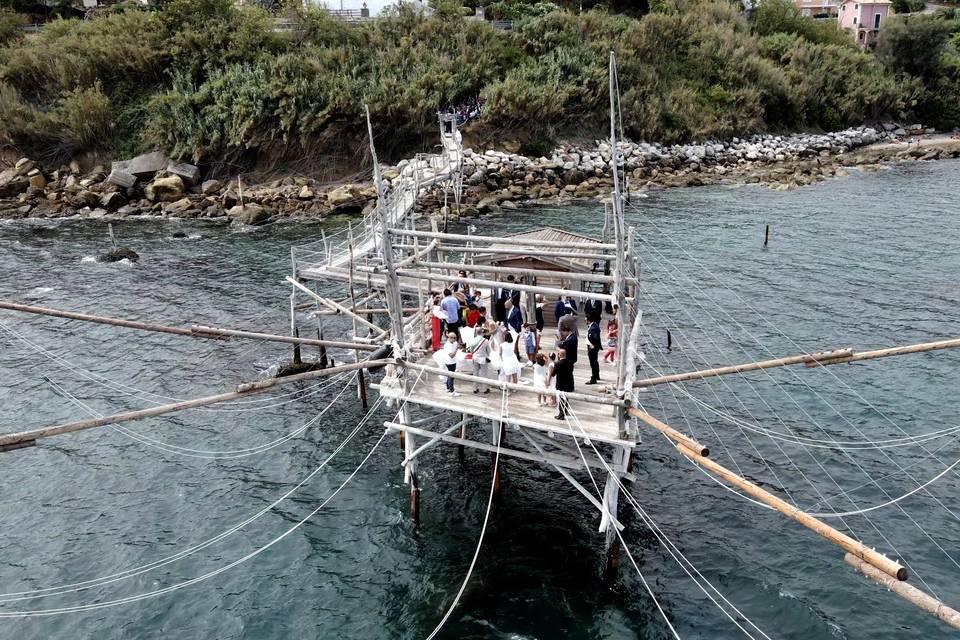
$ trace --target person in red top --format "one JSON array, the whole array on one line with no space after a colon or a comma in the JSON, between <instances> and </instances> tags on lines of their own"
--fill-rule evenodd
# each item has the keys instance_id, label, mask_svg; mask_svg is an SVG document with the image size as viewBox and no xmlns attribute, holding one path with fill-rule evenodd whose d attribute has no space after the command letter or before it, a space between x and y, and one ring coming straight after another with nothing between
<instances>
[{"instance_id":1,"label":"person in red top","mask_svg":"<svg viewBox=\"0 0 960 640\"><path fill-rule=\"evenodd\" d=\"M479 318L480 318L480 313L476 305L472 303L468 305L468 309L466 313L466 323L468 327L475 327Z\"/></svg>"}]
</instances>

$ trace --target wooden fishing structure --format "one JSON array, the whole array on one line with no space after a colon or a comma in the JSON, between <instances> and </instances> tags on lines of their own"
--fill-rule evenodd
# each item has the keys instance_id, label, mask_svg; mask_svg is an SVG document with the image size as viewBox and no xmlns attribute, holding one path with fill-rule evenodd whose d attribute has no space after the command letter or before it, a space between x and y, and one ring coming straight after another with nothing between
<instances>
[{"instance_id":1,"label":"wooden fishing structure","mask_svg":"<svg viewBox=\"0 0 960 640\"><path fill-rule=\"evenodd\" d=\"M364 369L385 371L373 388L400 412L383 427L400 435L402 472L410 490L411 516L419 518L422 455L440 445L454 445L461 457L466 450L508 457L553 469L595 508L610 558L614 560L624 524L619 499L629 482L642 432L664 434L679 454L722 482L741 491L840 548L837 559L951 625L960 629L960 614L921 589L904 584L909 572L901 561L882 554L709 458L710 447L641 408L639 398L646 388L793 365L819 367L960 347L960 338L862 352L843 348L667 375L641 377L643 316L636 288L641 277L635 242L637 230L625 223L616 113L615 60L611 53L610 168L614 183L606 211L603 237L598 239L563 233L496 236L442 232L439 219L418 217L418 204L427 194L444 199L443 217L459 208L464 151L454 115L439 116L441 153L419 155L401 168L400 175L388 181L380 173L369 114L367 120L378 205L357 224L291 251L289 336L204 326L175 327L0 301L1 309L205 339L249 339L339 349L354 356L355 361L283 378L245 383L223 394L0 436L0 452L34 446L40 439L227 401L298 381L310 380L345 371L358 371L358 395L366 405L367 381L361 376ZM431 326L436 294L456 281L492 300L501 287L520 297L529 317L539 296L603 303L620 328L615 364L602 363L599 384L578 392L556 392L569 403L574 419L559 420L536 399L541 393L524 374L517 383L441 368L432 357ZM331 314L349 318L353 328L349 339L299 338L299 321L305 314L320 322ZM578 381L589 377L584 340L574 372ZM603 479L603 489L591 490L584 473ZM493 463L493 489L499 489L501 466ZM446 393L447 378L464 391L458 394ZM553 334L548 327L539 338L549 343Z\"/></svg>"}]
</instances>

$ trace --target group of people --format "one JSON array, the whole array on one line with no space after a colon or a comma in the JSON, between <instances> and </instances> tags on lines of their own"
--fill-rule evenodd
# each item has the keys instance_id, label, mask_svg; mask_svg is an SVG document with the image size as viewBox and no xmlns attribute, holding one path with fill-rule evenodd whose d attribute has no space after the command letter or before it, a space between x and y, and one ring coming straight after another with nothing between
<instances>
[{"instance_id":1,"label":"group of people","mask_svg":"<svg viewBox=\"0 0 960 640\"><path fill-rule=\"evenodd\" d=\"M521 294L514 276L509 274L501 286L491 292L493 315L489 316L480 291L469 287L467 273L461 269L456 280L433 300L433 328L432 343L435 359L450 372L466 371L480 378L497 379L502 382L519 383L523 367L531 366L533 388L537 390L539 406L557 407L557 420L565 420L569 409L563 392L575 392L574 368L578 358L580 335L578 305L571 296L561 297L552 304L557 322L553 351L546 349L544 308L549 304L542 295L536 295L535 318L525 318L521 305ZM587 385L597 384L600 380L600 353L606 362L615 362L619 329L615 317L607 321L605 335L601 327L604 310L602 303L589 299L584 304L583 314L587 323L586 335L587 353L591 373ZM458 396L455 379L447 376L446 389L451 396ZM490 386L474 383L473 394L490 393Z\"/></svg>"},{"instance_id":2,"label":"group of people","mask_svg":"<svg viewBox=\"0 0 960 640\"><path fill-rule=\"evenodd\" d=\"M481 95L446 109L444 113L450 113L456 116L458 125L461 125L471 120L478 118L484 112L485 100Z\"/></svg>"}]
</instances>

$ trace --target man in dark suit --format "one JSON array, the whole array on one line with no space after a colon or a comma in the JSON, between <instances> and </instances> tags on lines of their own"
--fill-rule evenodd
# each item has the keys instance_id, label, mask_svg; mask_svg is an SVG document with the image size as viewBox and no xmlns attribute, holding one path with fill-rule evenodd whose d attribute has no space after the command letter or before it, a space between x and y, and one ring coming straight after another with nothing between
<instances>
[{"instance_id":1,"label":"man in dark suit","mask_svg":"<svg viewBox=\"0 0 960 640\"><path fill-rule=\"evenodd\" d=\"M558 392L571 392L575 391L574 373L574 363L569 360L568 355L564 349L560 349L557 353L557 360L554 365L553 370L547 383L549 388L551 379L555 380L555 387ZM558 414L554 417L559 420L564 420L569 410L569 405L567 400L563 393L558 393L559 397L558 406Z\"/></svg>"},{"instance_id":2,"label":"man in dark suit","mask_svg":"<svg viewBox=\"0 0 960 640\"><path fill-rule=\"evenodd\" d=\"M505 308L505 322L508 327L518 333L521 331L523 323L522 313L519 307L515 305L512 301L508 299L504 302Z\"/></svg>"},{"instance_id":3,"label":"man in dark suit","mask_svg":"<svg viewBox=\"0 0 960 640\"><path fill-rule=\"evenodd\" d=\"M602 347L601 334L600 326L598 321L592 321L589 326L587 332L588 347L587 351L591 372L590 380L586 384L590 385L595 384L599 381L599 354Z\"/></svg>"},{"instance_id":4,"label":"man in dark suit","mask_svg":"<svg viewBox=\"0 0 960 640\"><path fill-rule=\"evenodd\" d=\"M562 297L559 297L555 304L554 311L555 319L558 321L565 315L571 311L566 305Z\"/></svg>"},{"instance_id":5,"label":"man in dark suit","mask_svg":"<svg viewBox=\"0 0 960 640\"><path fill-rule=\"evenodd\" d=\"M494 320L498 322L504 322L506 319L506 310L504 304L507 300L511 300L515 307L519 307L520 292L516 291L512 288L515 283L515 278L512 274L507 276L505 284L496 290L494 304Z\"/></svg>"},{"instance_id":6,"label":"man in dark suit","mask_svg":"<svg viewBox=\"0 0 960 640\"><path fill-rule=\"evenodd\" d=\"M577 363L578 340L578 336L574 333L567 331L561 331L561 338L557 349L563 349L566 353L566 357L573 363Z\"/></svg>"},{"instance_id":7,"label":"man in dark suit","mask_svg":"<svg viewBox=\"0 0 960 640\"><path fill-rule=\"evenodd\" d=\"M589 299L585 304L584 313L586 320L589 323L595 322L600 323L602 320L603 304L596 300Z\"/></svg>"}]
</instances>

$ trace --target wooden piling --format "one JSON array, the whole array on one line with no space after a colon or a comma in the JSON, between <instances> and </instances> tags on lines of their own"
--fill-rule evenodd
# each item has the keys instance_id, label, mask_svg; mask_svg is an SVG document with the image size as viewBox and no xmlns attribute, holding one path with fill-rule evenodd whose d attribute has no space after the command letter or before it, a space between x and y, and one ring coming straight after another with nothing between
<instances>
[{"instance_id":1,"label":"wooden piling","mask_svg":"<svg viewBox=\"0 0 960 640\"><path fill-rule=\"evenodd\" d=\"M666 347L668 351L672 349L672 336L671 331L667 328L666 335Z\"/></svg>"},{"instance_id":2,"label":"wooden piling","mask_svg":"<svg viewBox=\"0 0 960 640\"><path fill-rule=\"evenodd\" d=\"M363 369L358 370L357 378L358 388L358 394L361 405L364 410L369 409L367 391Z\"/></svg>"},{"instance_id":3,"label":"wooden piling","mask_svg":"<svg viewBox=\"0 0 960 640\"><path fill-rule=\"evenodd\" d=\"M293 364L298 365L302 364L300 342L293 343ZM299 339L299 330L295 326L294 331L294 337ZM362 372L359 374L362 375Z\"/></svg>"},{"instance_id":4,"label":"wooden piling","mask_svg":"<svg viewBox=\"0 0 960 640\"><path fill-rule=\"evenodd\" d=\"M410 500L411 518L415 526L418 526L420 522L420 490L416 473L411 473L410 480Z\"/></svg>"},{"instance_id":5,"label":"wooden piling","mask_svg":"<svg viewBox=\"0 0 960 640\"><path fill-rule=\"evenodd\" d=\"M765 231L763 245L766 248L768 245L770 226L768 223L765 227Z\"/></svg>"}]
</instances>

